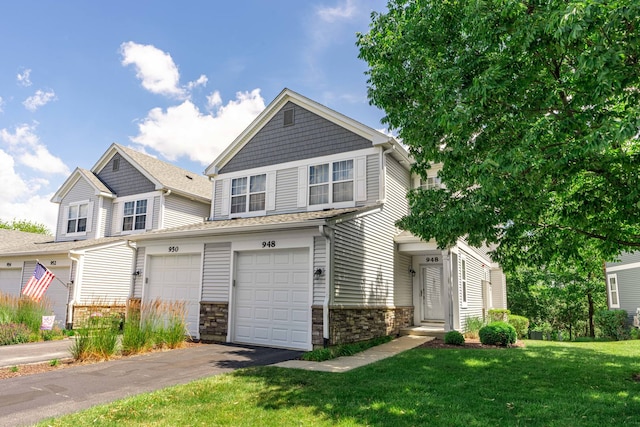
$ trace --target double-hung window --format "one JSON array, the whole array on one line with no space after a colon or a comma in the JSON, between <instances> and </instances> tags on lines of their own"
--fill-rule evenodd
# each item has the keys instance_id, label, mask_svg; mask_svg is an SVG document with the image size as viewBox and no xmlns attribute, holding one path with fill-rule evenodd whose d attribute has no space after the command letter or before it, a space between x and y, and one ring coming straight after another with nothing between
<instances>
[{"instance_id":1,"label":"double-hung window","mask_svg":"<svg viewBox=\"0 0 640 427\"><path fill-rule=\"evenodd\" d=\"M236 178L231 180L231 203L230 214L236 214L251 212L265 211L266 193L266 174L261 174L248 177Z\"/></svg>"},{"instance_id":2,"label":"double-hung window","mask_svg":"<svg viewBox=\"0 0 640 427\"><path fill-rule=\"evenodd\" d=\"M73 233L77 233L86 232L87 227L88 209L88 203L83 203L81 204L70 205L68 209L67 224L67 234Z\"/></svg>"},{"instance_id":3,"label":"double-hung window","mask_svg":"<svg viewBox=\"0 0 640 427\"><path fill-rule=\"evenodd\" d=\"M325 164L309 166L309 205L320 205L332 203L348 202L354 200L354 173L353 160L345 160Z\"/></svg>"},{"instance_id":4,"label":"double-hung window","mask_svg":"<svg viewBox=\"0 0 640 427\"><path fill-rule=\"evenodd\" d=\"M607 276L608 287L609 301L610 308L620 308L619 296L617 278L617 274L611 274Z\"/></svg>"},{"instance_id":5,"label":"double-hung window","mask_svg":"<svg viewBox=\"0 0 640 427\"><path fill-rule=\"evenodd\" d=\"M430 176L432 177L428 177L425 179L421 178L420 181L420 187L424 189L438 189L442 187L441 182L439 177L435 176Z\"/></svg>"},{"instance_id":6,"label":"double-hung window","mask_svg":"<svg viewBox=\"0 0 640 427\"><path fill-rule=\"evenodd\" d=\"M122 228L123 231L128 231L143 230L146 228L147 214L147 198L142 200L124 202L124 206Z\"/></svg>"},{"instance_id":7,"label":"double-hung window","mask_svg":"<svg viewBox=\"0 0 640 427\"><path fill-rule=\"evenodd\" d=\"M467 290L468 292L467 285L468 285L467 278L467 262L465 257L461 257L460 266L461 269L460 274L461 298L461 306L465 309L467 306Z\"/></svg>"}]
</instances>

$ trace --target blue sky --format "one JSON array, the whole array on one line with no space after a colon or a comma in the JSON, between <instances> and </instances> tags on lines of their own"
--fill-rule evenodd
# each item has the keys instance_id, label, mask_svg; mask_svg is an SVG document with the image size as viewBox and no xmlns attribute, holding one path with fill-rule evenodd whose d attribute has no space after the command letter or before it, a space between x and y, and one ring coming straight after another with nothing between
<instances>
[{"instance_id":1,"label":"blue sky","mask_svg":"<svg viewBox=\"0 0 640 427\"><path fill-rule=\"evenodd\" d=\"M281 1L127 1L113 0L108 2L24 0L0 4L0 144L0 220L24 219L45 224L54 232L57 207L49 199L76 167L90 169L113 141L135 148L199 173L286 87L379 130L383 112L369 105L366 95L366 64L357 58L356 32L368 32L371 11L385 11L386 1L371 0Z\"/></svg>"}]
</instances>

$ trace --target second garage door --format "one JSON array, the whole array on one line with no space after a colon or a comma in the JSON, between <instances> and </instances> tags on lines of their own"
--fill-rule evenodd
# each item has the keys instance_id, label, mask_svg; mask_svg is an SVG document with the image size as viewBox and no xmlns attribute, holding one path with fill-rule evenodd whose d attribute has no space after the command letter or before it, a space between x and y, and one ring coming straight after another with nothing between
<instances>
[{"instance_id":1,"label":"second garage door","mask_svg":"<svg viewBox=\"0 0 640 427\"><path fill-rule=\"evenodd\" d=\"M9 295L16 296L20 294L21 288L22 273L22 269L4 269L0 271L0 292Z\"/></svg>"},{"instance_id":2,"label":"second garage door","mask_svg":"<svg viewBox=\"0 0 640 427\"><path fill-rule=\"evenodd\" d=\"M305 249L280 250L265 252L240 252L236 260L235 306L233 342L306 350L311 349L310 316L311 305L310 298L310 288L309 251Z\"/></svg>"},{"instance_id":3,"label":"second garage door","mask_svg":"<svg viewBox=\"0 0 640 427\"><path fill-rule=\"evenodd\" d=\"M199 314L200 292L201 254L190 254L188 255L156 256L150 257L150 264L148 270L149 283L144 296L145 303L159 298L164 301L186 301L186 318L188 333L195 338L199 338Z\"/></svg>"}]
</instances>

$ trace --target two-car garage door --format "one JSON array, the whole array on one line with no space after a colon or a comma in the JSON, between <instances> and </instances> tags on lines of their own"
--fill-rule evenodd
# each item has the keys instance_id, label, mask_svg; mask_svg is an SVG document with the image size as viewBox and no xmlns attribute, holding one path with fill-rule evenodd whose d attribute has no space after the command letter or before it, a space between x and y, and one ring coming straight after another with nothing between
<instances>
[{"instance_id":1,"label":"two-car garage door","mask_svg":"<svg viewBox=\"0 0 640 427\"><path fill-rule=\"evenodd\" d=\"M311 348L310 318L311 303L310 298L310 288L309 249L276 250L261 252L239 252L236 259L236 270L233 337L233 342L307 350Z\"/></svg>"}]
</instances>

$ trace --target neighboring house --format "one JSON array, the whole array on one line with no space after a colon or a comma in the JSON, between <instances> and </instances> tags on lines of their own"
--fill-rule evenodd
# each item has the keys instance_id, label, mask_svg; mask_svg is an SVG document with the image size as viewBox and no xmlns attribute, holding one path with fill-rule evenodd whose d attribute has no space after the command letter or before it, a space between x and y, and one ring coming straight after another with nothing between
<instances>
[{"instance_id":1,"label":"neighboring house","mask_svg":"<svg viewBox=\"0 0 640 427\"><path fill-rule=\"evenodd\" d=\"M189 301L188 324L191 334L204 340L235 342L307 350L319 346L364 340L378 336L400 333L401 328L431 322L446 330L463 328L467 317L482 317L487 308L506 308L505 276L484 252L461 243L444 251L397 228L395 222L408 213L407 192L416 182L410 171L411 159L403 147L394 139L296 93L285 89L204 172L212 179L214 195L208 222L129 236L138 248L137 267L145 279L136 281L132 295L143 300L158 296Z\"/></svg>"},{"instance_id":2,"label":"neighboring house","mask_svg":"<svg viewBox=\"0 0 640 427\"><path fill-rule=\"evenodd\" d=\"M629 322L635 326L640 328L640 323L637 318L640 314L640 252L626 252L620 255L618 262L610 263L606 263L607 289L608 308L613 309L622 309L626 311L628 315Z\"/></svg>"},{"instance_id":3,"label":"neighboring house","mask_svg":"<svg viewBox=\"0 0 640 427\"><path fill-rule=\"evenodd\" d=\"M91 170L77 168L54 195L52 201L59 204L58 224L55 238L16 241L6 247L0 246L0 262L3 288L18 294L33 273L37 259L57 276L46 295L53 303L58 324L68 325L74 322L77 313L94 303L123 307L138 276L134 270L135 248L127 239L132 235L201 221L209 214L211 199L211 185L206 177L188 171L118 144L113 144L102 156Z\"/></svg>"}]
</instances>

